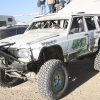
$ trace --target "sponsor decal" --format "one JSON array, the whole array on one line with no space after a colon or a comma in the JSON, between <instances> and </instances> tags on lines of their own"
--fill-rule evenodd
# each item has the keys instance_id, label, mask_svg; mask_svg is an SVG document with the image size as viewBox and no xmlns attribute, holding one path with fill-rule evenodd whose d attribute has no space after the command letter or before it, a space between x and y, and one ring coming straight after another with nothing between
<instances>
[{"instance_id":1,"label":"sponsor decal","mask_svg":"<svg viewBox=\"0 0 100 100\"><path fill-rule=\"evenodd\" d=\"M66 42L62 42L61 44L62 46L66 46L67 45Z\"/></svg>"},{"instance_id":2,"label":"sponsor decal","mask_svg":"<svg viewBox=\"0 0 100 100\"><path fill-rule=\"evenodd\" d=\"M38 29L34 31L36 32L34 33L44 33L48 31L45 29Z\"/></svg>"},{"instance_id":3,"label":"sponsor decal","mask_svg":"<svg viewBox=\"0 0 100 100\"><path fill-rule=\"evenodd\" d=\"M40 43L44 46L46 46L54 44L58 41L56 40L51 40L51 41Z\"/></svg>"},{"instance_id":4,"label":"sponsor decal","mask_svg":"<svg viewBox=\"0 0 100 100\"><path fill-rule=\"evenodd\" d=\"M93 45L95 44L95 38L93 37L91 38L90 39L90 44Z\"/></svg>"},{"instance_id":5,"label":"sponsor decal","mask_svg":"<svg viewBox=\"0 0 100 100\"><path fill-rule=\"evenodd\" d=\"M73 50L76 49L83 47L86 45L86 38L83 38L79 39L73 40L72 47Z\"/></svg>"}]
</instances>

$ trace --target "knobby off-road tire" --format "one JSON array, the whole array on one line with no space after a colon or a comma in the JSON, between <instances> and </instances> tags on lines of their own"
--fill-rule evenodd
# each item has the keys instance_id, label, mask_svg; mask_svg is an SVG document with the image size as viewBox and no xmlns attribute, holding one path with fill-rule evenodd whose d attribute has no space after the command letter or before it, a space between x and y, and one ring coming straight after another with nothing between
<instances>
[{"instance_id":1,"label":"knobby off-road tire","mask_svg":"<svg viewBox=\"0 0 100 100\"><path fill-rule=\"evenodd\" d=\"M6 75L5 74L5 70L1 69L0 70L0 86L3 87L11 87L16 85L19 84L20 80L19 78L12 78ZM4 66L3 62L2 64L0 60L0 66Z\"/></svg>"},{"instance_id":2,"label":"knobby off-road tire","mask_svg":"<svg viewBox=\"0 0 100 100\"><path fill-rule=\"evenodd\" d=\"M100 71L100 50L99 50L97 55L96 56L95 60L94 61L94 69Z\"/></svg>"},{"instance_id":3,"label":"knobby off-road tire","mask_svg":"<svg viewBox=\"0 0 100 100\"><path fill-rule=\"evenodd\" d=\"M60 99L63 95L65 95L68 85L68 72L66 64L63 62L62 61L53 59L54 60L50 60L48 61L43 65L42 66L40 69L39 73L38 74L38 88L39 92L43 98L45 98L49 100L56 100Z\"/></svg>"},{"instance_id":4,"label":"knobby off-road tire","mask_svg":"<svg viewBox=\"0 0 100 100\"><path fill-rule=\"evenodd\" d=\"M18 84L19 84L20 80L21 79L16 78L12 78L6 75L5 76L5 71L1 69L0 70L0 86L3 87L8 87L9 88Z\"/></svg>"}]
</instances>

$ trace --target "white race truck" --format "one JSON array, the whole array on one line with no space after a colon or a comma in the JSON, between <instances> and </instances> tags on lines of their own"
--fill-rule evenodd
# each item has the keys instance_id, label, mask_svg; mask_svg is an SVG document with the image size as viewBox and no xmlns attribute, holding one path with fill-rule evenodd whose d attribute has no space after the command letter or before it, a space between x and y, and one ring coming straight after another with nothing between
<instances>
[{"instance_id":1,"label":"white race truck","mask_svg":"<svg viewBox=\"0 0 100 100\"><path fill-rule=\"evenodd\" d=\"M100 71L100 54L99 50L100 46L100 39L99 41L100 33L100 15L98 14L92 14L79 13L75 14L63 15L59 14L43 15L45 16L35 18L31 24L29 26L24 34L7 38L0 41L0 60L1 64L0 69L0 81L2 85L0 86L5 86L10 87L15 85L22 79L28 80L32 82L37 82L38 86L39 93L45 98L51 100L57 100L63 96L67 89L68 85L69 76L68 75L68 67L67 62L68 62L74 59L83 59L87 57L93 59L94 59L94 69Z\"/></svg>"}]
</instances>

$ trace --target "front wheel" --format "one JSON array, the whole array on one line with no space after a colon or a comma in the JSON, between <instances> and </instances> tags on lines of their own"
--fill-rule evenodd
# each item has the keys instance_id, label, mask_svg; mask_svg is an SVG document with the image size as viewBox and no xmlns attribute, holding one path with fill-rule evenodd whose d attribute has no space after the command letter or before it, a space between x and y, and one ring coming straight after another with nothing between
<instances>
[{"instance_id":1,"label":"front wheel","mask_svg":"<svg viewBox=\"0 0 100 100\"><path fill-rule=\"evenodd\" d=\"M54 60L50 60L48 61L43 65L42 66L40 69L39 73L38 74L38 86L39 92L42 96L42 97L46 98L50 100L57 100L61 98L65 93L68 86L68 72L66 64L63 62L62 61L53 59Z\"/></svg>"}]
</instances>

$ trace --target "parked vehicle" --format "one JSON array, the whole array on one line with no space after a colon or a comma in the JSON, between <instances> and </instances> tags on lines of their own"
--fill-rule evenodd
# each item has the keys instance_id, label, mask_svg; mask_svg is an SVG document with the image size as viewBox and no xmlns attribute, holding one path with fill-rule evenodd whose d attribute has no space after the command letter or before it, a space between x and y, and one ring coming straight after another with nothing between
<instances>
[{"instance_id":1,"label":"parked vehicle","mask_svg":"<svg viewBox=\"0 0 100 100\"><path fill-rule=\"evenodd\" d=\"M27 28L28 26L29 25L21 26L23 25L19 26L13 25L14 26L10 26L0 27L0 39L2 39L16 35L23 34Z\"/></svg>"},{"instance_id":2,"label":"parked vehicle","mask_svg":"<svg viewBox=\"0 0 100 100\"><path fill-rule=\"evenodd\" d=\"M5 15L0 15L0 27L5 26L11 25L15 25L16 23L16 21L14 17L13 16Z\"/></svg>"},{"instance_id":3,"label":"parked vehicle","mask_svg":"<svg viewBox=\"0 0 100 100\"><path fill-rule=\"evenodd\" d=\"M93 59L94 61L94 69L100 71L100 50L99 52L100 46L100 14L92 14L78 13L76 14L68 14L70 15L59 14L43 15L45 16L35 18L24 34L7 38L0 41L0 53L1 57L0 76L0 81L2 84L2 86L8 86L8 87L16 85L19 81L19 79L23 79L28 80L32 82L36 81L38 85L38 89L41 96L47 99L53 100L57 100L63 96L66 91L67 90L69 77L68 72L68 66L66 62L64 61L68 62L74 59L83 59L87 57Z\"/></svg>"}]
</instances>

